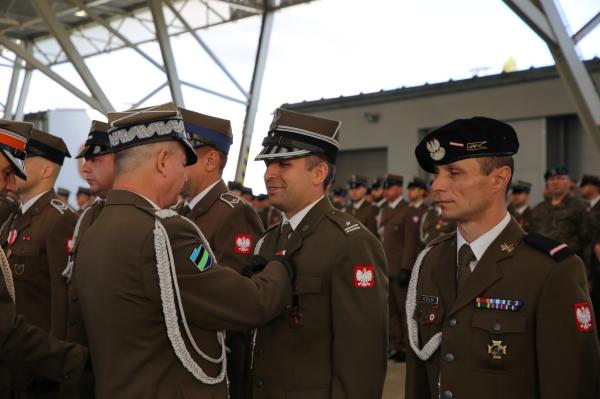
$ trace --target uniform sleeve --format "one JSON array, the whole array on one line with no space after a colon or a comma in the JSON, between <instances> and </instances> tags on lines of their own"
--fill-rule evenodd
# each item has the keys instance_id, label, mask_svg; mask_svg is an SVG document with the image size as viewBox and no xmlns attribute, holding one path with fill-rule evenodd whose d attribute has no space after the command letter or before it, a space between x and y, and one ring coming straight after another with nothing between
<instances>
[{"instance_id":1,"label":"uniform sleeve","mask_svg":"<svg viewBox=\"0 0 600 399\"><path fill-rule=\"evenodd\" d=\"M63 382L75 383L85 366L87 356L87 350L79 345L60 341L48 333L32 325L27 324L22 316L16 314L16 309L13 303L2 299L0 306L0 363L14 365L25 366L32 371L43 376Z\"/></svg>"},{"instance_id":2,"label":"uniform sleeve","mask_svg":"<svg viewBox=\"0 0 600 399\"><path fill-rule=\"evenodd\" d=\"M338 258L333 272L331 294L333 340L332 345L333 378L330 399L352 399L381 398L387 367L388 324L388 293L387 264L382 246L375 238L359 231L350 236Z\"/></svg>"},{"instance_id":3,"label":"uniform sleeve","mask_svg":"<svg viewBox=\"0 0 600 399\"><path fill-rule=\"evenodd\" d=\"M240 272L242 268L247 262L249 258L253 253L254 247L257 241L262 237L264 230L260 218L252 208L239 205L234 208L233 213L225 220L221 228L218 229L214 242L215 248L214 249L215 255L220 265L229 267Z\"/></svg>"},{"instance_id":4,"label":"uniform sleeve","mask_svg":"<svg viewBox=\"0 0 600 399\"><path fill-rule=\"evenodd\" d=\"M404 241L402 244L402 259L400 267L409 269L411 270L418 254L422 248L419 236L419 221L417 213L411 209L405 218L404 223Z\"/></svg>"},{"instance_id":5,"label":"uniform sleeve","mask_svg":"<svg viewBox=\"0 0 600 399\"><path fill-rule=\"evenodd\" d=\"M68 241L72 238L77 218L75 214L67 212L57 219L47 235L46 240L46 247L48 262L50 286L51 331L57 338L64 339L66 335L68 288L62 273L67 264L68 254Z\"/></svg>"},{"instance_id":6,"label":"uniform sleeve","mask_svg":"<svg viewBox=\"0 0 600 399\"><path fill-rule=\"evenodd\" d=\"M371 207L368 218L367 217L367 222L365 225L377 238L378 236L377 217L378 213L378 209L374 207Z\"/></svg>"},{"instance_id":7,"label":"uniform sleeve","mask_svg":"<svg viewBox=\"0 0 600 399\"><path fill-rule=\"evenodd\" d=\"M539 302L537 314L536 330L538 377L541 399L557 399L567 398L590 399L600 397L597 378L600 374L600 356L595 328L597 327L586 286L586 281L583 266L579 258L573 257L557 264L545 283ZM590 308L590 312L581 312L578 320L576 309L578 304L587 304ZM588 318L593 331L584 323Z\"/></svg>"},{"instance_id":8,"label":"uniform sleeve","mask_svg":"<svg viewBox=\"0 0 600 399\"><path fill-rule=\"evenodd\" d=\"M178 218L171 218L179 220L167 220L163 222L169 232L177 278L183 306L188 322L195 327L211 330L245 330L265 324L283 311L291 295L291 286L287 270L278 262L270 262L263 271L250 278L245 277L234 270L214 263L202 271L192 259L192 255L196 250L201 251L204 246L194 227ZM144 268L144 280L146 285L158 285L158 279L156 266L152 268ZM153 233L146 242L144 252L150 255L147 263L156 264ZM156 288L147 290L153 292ZM201 262L197 257L196 262Z\"/></svg>"}]
</instances>

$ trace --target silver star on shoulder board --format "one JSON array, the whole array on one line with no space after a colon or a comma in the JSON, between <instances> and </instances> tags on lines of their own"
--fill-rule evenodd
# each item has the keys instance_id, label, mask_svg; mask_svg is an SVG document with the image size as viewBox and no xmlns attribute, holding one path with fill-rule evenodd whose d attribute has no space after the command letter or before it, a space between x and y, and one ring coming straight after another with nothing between
<instances>
[{"instance_id":1,"label":"silver star on shoulder board","mask_svg":"<svg viewBox=\"0 0 600 399\"><path fill-rule=\"evenodd\" d=\"M351 222L350 221L346 221L345 225L346 223L346 226L350 226L351 224Z\"/></svg>"},{"instance_id":2,"label":"silver star on shoulder board","mask_svg":"<svg viewBox=\"0 0 600 399\"><path fill-rule=\"evenodd\" d=\"M502 243L500 247L501 251L508 252L506 253L511 253L514 249L514 244L510 243Z\"/></svg>"}]
</instances>

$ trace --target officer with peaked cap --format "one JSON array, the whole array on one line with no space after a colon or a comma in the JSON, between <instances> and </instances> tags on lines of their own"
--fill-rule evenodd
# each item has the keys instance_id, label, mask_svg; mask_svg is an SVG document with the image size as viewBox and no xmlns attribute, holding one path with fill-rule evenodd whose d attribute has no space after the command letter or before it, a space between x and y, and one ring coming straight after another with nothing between
<instances>
[{"instance_id":1,"label":"officer with peaked cap","mask_svg":"<svg viewBox=\"0 0 600 399\"><path fill-rule=\"evenodd\" d=\"M81 214L88 207L96 201L96 197L91 191L89 187L83 187L79 186L76 195L76 200L78 207L78 213ZM82 175L83 177L83 170Z\"/></svg>"},{"instance_id":2,"label":"officer with peaked cap","mask_svg":"<svg viewBox=\"0 0 600 399\"><path fill-rule=\"evenodd\" d=\"M27 181L19 177L16 181L17 191L21 204L18 210L11 215L0 233L0 241L8 258L14 278L17 310L26 317L28 321L49 332L59 339L65 339L67 303L67 287L61 273L65 266L77 217L68 206L58 199L53 189L65 157L71 157L63 139L33 128L26 147L27 155L24 165L28 172ZM18 396L25 392L28 397L36 397L43 391L51 396L56 394L58 385L52 386L29 384L29 373L25 370L11 370L12 385Z\"/></svg>"},{"instance_id":3,"label":"officer with peaked cap","mask_svg":"<svg viewBox=\"0 0 600 399\"><path fill-rule=\"evenodd\" d=\"M103 208L107 194L112 188L114 177L114 157L108 137L109 124L94 120L91 127L84 145L75 159L84 159L81 169L82 175L89 185L89 192L99 198L85 208L80 215L73 233L73 247L68 259L67 266L63 273L69 287L68 316L66 339L69 341L87 345L86 335L82 324L78 298L71 283L71 278L79 243L81 238L98 217ZM60 398L94 398L93 376L91 371L86 371L83 376L78 386L61 386Z\"/></svg>"},{"instance_id":4,"label":"officer with peaked cap","mask_svg":"<svg viewBox=\"0 0 600 399\"><path fill-rule=\"evenodd\" d=\"M531 183L520 180L513 184L510 191L508 211L515 219L523 229L526 232L530 231L531 227L533 213L531 208L529 205L529 199L531 188Z\"/></svg>"},{"instance_id":5,"label":"officer with peaked cap","mask_svg":"<svg viewBox=\"0 0 600 399\"><path fill-rule=\"evenodd\" d=\"M343 210L353 216L375 235L377 235L377 219L378 209L366 200L366 196L368 187L368 178L360 175L353 175L348 182L348 187L351 204Z\"/></svg>"},{"instance_id":6,"label":"officer with peaked cap","mask_svg":"<svg viewBox=\"0 0 600 399\"><path fill-rule=\"evenodd\" d=\"M4 366L25 366L37 374L60 381L67 381L76 382L83 368L87 358L87 350L79 345L63 343L50 334L35 326L26 324L24 317L18 313L15 304L15 288L11 270L4 253L0 248L0 362ZM0 172L0 190L16 191L15 174L22 178L26 178L23 166L26 146L32 127L30 123L0 120ZM12 397L9 386L9 377L6 368L0 368L0 398Z\"/></svg>"},{"instance_id":7,"label":"officer with peaked cap","mask_svg":"<svg viewBox=\"0 0 600 399\"><path fill-rule=\"evenodd\" d=\"M102 212L80 240L73 270L72 283L79 302L92 358L97 398L172 397L227 398L225 343L224 330L247 329L266 322L282 311L291 293L291 284L295 271L290 263L270 262L262 273L250 279L229 268L220 266L210 246L196 225L167 208L175 202L186 180L186 167L196 162L197 155L188 139L183 119L174 103L159 106L109 114L109 140L115 155L115 177L113 189L109 192Z\"/></svg>"},{"instance_id":8,"label":"officer with peaked cap","mask_svg":"<svg viewBox=\"0 0 600 399\"><path fill-rule=\"evenodd\" d=\"M262 150L256 158L266 162L265 182L271 203L285 213L284 221L270 228L256 246L256 252L266 260L278 257L290 259L298 268L298 277L293 296L288 297L286 310L271 322L257 330L253 362L252 398L257 399L280 399L294 397L300 399L326 398L335 399L381 398L386 371L387 323L387 284L385 255L378 240L351 216L334 208L325 194L335 174L335 163L339 145L340 122L277 108Z\"/></svg>"},{"instance_id":9,"label":"officer with peaked cap","mask_svg":"<svg viewBox=\"0 0 600 399\"><path fill-rule=\"evenodd\" d=\"M69 200L70 194L71 192L67 189L62 187L58 187L56 191L57 195L58 198L66 204L69 204Z\"/></svg>"},{"instance_id":10,"label":"officer with peaked cap","mask_svg":"<svg viewBox=\"0 0 600 399\"><path fill-rule=\"evenodd\" d=\"M599 397L600 354L595 334L596 324L587 291L583 264L568 246L537 234L526 234L506 210L506 193L510 185L514 164L512 156L520 147L513 127L500 121L483 117L456 120L429 133L418 145L415 151L418 162L425 171L436 174L432 184L433 199L441 207L443 216L458 222L456 233L439 237L420 254L414 266L407 302L407 309L411 349L407 364L406 399L459 398L463 399L496 398L527 399L569 398L590 399Z\"/></svg>"},{"instance_id":11,"label":"officer with peaked cap","mask_svg":"<svg viewBox=\"0 0 600 399\"><path fill-rule=\"evenodd\" d=\"M187 168L188 179L182 190L190 211L183 215L195 223L202 231L220 265L229 267L240 272L251 256L256 242L264 232L262 221L250 203L230 192L222 179L222 175L233 139L230 121L223 119L180 108L187 133L198 157L198 161ZM240 332L227 332L227 346L231 350L228 357L228 371L230 394L231 399L243 398L246 390L250 337L248 333Z\"/></svg>"}]
</instances>

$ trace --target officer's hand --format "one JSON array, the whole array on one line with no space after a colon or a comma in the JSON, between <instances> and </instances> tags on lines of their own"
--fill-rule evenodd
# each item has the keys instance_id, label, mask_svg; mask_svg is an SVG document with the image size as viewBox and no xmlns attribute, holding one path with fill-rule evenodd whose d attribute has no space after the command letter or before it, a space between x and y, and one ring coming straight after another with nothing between
<instances>
[{"instance_id":1,"label":"officer's hand","mask_svg":"<svg viewBox=\"0 0 600 399\"><path fill-rule=\"evenodd\" d=\"M403 288L408 287L410 280L411 275L411 271L407 269L403 268L402 267L399 271L397 278L396 276L396 281L399 286Z\"/></svg>"},{"instance_id":2,"label":"officer's hand","mask_svg":"<svg viewBox=\"0 0 600 399\"><path fill-rule=\"evenodd\" d=\"M252 255L242 269L241 273L243 276L250 277L254 274L259 272L263 270L268 262L266 259L261 256L257 255Z\"/></svg>"},{"instance_id":3,"label":"officer's hand","mask_svg":"<svg viewBox=\"0 0 600 399\"><path fill-rule=\"evenodd\" d=\"M277 256L276 261L277 261L281 262L286 269L288 273L292 287L296 287L297 273L297 269L295 264L291 258L292 257L284 256Z\"/></svg>"}]
</instances>

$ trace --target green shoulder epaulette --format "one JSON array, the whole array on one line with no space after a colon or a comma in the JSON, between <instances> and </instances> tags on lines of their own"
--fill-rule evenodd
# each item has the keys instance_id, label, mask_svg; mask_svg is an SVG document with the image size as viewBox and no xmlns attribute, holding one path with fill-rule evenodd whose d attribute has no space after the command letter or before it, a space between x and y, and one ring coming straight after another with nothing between
<instances>
[{"instance_id":1,"label":"green shoulder epaulette","mask_svg":"<svg viewBox=\"0 0 600 399\"><path fill-rule=\"evenodd\" d=\"M535 233L530 233L523 236L523 241L535 248L545 253L559 262L569 257L574 255L573 251L569 248L567 244L563 243L557 241L542 235Z\"/></svg>"}]
</instances>

